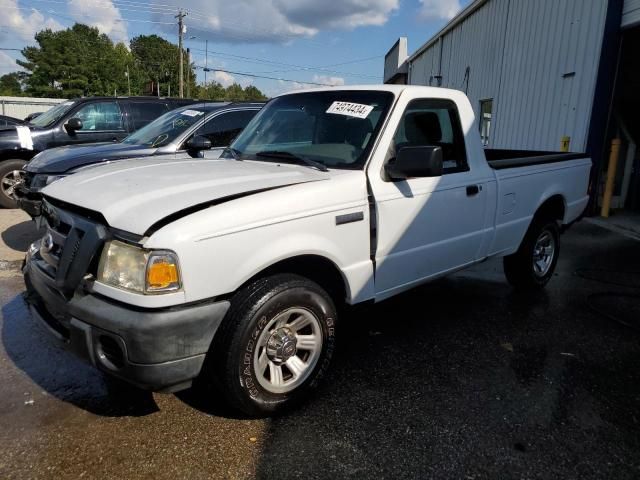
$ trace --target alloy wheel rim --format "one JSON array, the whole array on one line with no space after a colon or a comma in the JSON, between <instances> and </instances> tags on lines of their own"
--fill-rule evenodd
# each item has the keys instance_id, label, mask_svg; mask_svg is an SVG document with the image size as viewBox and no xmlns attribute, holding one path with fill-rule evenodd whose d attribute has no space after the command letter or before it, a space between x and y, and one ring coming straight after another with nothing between
<instances>
[{"instance_id":1,"label":"alloy wheel rim","mask_svg":"<svg viewBox=\"0 0 640 480\"><path fill-rule=\"evenodd\" d=\"M4 195L10 198L13 198L13 194L17 185L22 181L21 170L13 170L8 172L4 175L0 181L0 187Z\"/></svg>"},{"instance_id":2,"label":"alloy wheel rim","mask_svg":"<svg viewBox=\"0 0 640 480\"><path fill-rule=\"evenodd\" d=\"M551 232L545 229L540 235L536 241L533 251L533 266L534 274L538 277L543 277L548 274L554 259L556 250L555 238Z\"/></svg>"},{"instance_id":3,"label":"alloy wheel rim","mask_svg":"<svg viewBox=\"0 0 640 480\"><path fill-rule=\"evenodd\" d=\"M290 308L278 314L269 321L257 341L253 356L253 363L258 383L268 392L278 394L287 393L298 387L307 380L317 364L322 348L323 342L321 325L317 316L309 310L302 308Z\"/></svg>"}]
</instances>

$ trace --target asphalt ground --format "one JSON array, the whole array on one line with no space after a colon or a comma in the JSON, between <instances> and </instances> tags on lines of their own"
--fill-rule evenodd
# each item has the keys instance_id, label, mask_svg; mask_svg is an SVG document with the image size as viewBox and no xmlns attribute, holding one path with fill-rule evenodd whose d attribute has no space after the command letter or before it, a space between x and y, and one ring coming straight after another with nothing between
<instances>
[{"instance_id":1,"label":"asphalt ground","mask_svg":"<svg viewBox=\"0 0 640 480\"><path fill-rule=\"evenodd\" d=\"M58 348L28 314L21 294L24 288L18 270L5 268L0 273L0 479L22 478L333 478L541 479L640 478L640 334L635 328L640 328L640 275L628 272L640 271L640 242L582 222L564 235L557 273L545 290L535 293L515 293L505 282L498 259L376 305L351 310L342 315L333 367L317 394L299 409L277 418L258 420L240 419L215 400L190 390L176 395L144 393L112 380Z\"/></svg>"}]
</instances>

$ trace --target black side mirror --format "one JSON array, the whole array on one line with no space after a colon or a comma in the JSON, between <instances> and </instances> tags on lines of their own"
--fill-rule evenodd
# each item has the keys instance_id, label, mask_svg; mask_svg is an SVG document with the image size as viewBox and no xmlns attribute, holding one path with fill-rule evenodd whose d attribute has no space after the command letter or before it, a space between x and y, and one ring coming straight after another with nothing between
<instances>
[{"instance_id":1,"label":"black side mirror","mask_svg":"<svg viewBox=\"0 0 640 480\"><path fill-rule=\"evenodd\" d=\"M199 151L208 150L212 148L212 143L209 139L205 137L200 135L196 135L187 141L185 146L187 150L195 151Z\"/></svg>"},{"instance_id":2,"label":"black side mirror","mask_svg":"<svg viewBox=\"0 0 640 480\"><path fill-rule=\"evenodd\" d=\"M83 126L82 121L78 118L73 118L69 119L64 126L68 133L73 133L78 130L81 130Z\"/></svg>"},{"instance_id":3,"label":"black side mirror","mask_svg":"<svg viewBox=\"0 0 640 480\"><path fill-rule=\"evenodd\" d=\"M385 166L385 171L389 178L393 180L403 180L408 178L421 177L434 177L441 176L443 171L443 157L442 148L437 146L405 146L398 150L396 158L389 161Z\"/></svg>"}]
</instances>

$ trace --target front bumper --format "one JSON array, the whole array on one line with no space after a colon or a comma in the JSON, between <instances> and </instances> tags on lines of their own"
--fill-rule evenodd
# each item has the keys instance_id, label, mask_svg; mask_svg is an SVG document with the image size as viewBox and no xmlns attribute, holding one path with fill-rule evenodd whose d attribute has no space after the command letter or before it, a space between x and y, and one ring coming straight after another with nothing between
<instances>
[{"instance_id":1,"label":"front bumper","mask_svg":"<svg viewBox=\"0 0 640 480\"><path fill-rule=\"evenodd\" d=\"M24 185L19 185L14 192L14 197L19 207L31 216L32 218L39 217L42 213L41 209L42 205L42 194L38 191L33 191Z\"/></svg>"},{"instance_id":2,"label":"front bumper","mask_svg":"<svg viewBox=\"0 0 640 480\"><path fill-rule=\"evenodd\" d=\"M68 302L56 289L55 281L38 266L38 259L28 255L23 271L27 290L26 299L34 316L66 347L104 372L129 382L141 388L156 391L176 391L189 387L193 379L199 374L216 331L230 306L228 301L213 302L161 309L143 309L131 307L79 289Z\"/></svg>"}]
</instances>

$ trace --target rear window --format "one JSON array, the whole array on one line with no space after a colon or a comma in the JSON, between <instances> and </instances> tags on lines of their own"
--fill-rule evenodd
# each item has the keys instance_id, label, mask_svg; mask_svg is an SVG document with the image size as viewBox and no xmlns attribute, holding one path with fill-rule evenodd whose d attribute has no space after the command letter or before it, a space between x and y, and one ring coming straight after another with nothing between
<instances>
[{"instance_id":1,"label":"rear window","mask_svg":"<svg viewBox=\"0 0 640 480\"><path fill-rule=\"evenodd\" d=\"M150 123L161 115L168 111L168 108L166 104L158 102L129 102L129 120L133 130L137 130Z\"/></svg>"}]
</instances>

